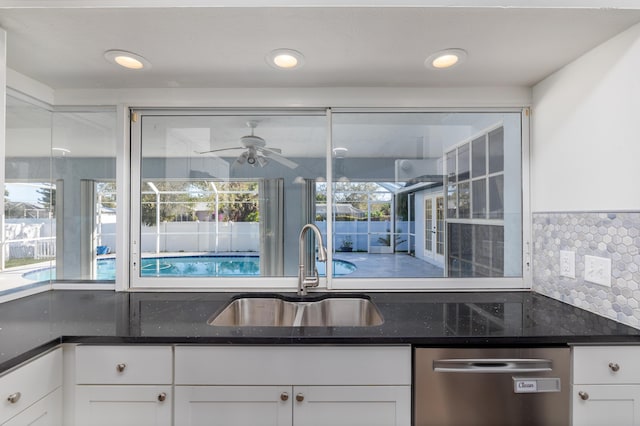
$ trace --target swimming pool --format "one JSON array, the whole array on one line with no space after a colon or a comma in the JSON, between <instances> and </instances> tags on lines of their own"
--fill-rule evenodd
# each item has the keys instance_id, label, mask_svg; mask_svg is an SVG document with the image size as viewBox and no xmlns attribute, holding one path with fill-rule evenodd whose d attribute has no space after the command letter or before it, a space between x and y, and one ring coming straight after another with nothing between
<instances>
[{"instance_id":1,"label":"swimming pool","mask_svg":"<svg viewBox=\"0 0 640 426\"><path fill-rule=\"evenodd\" d=\"M237 255L231 256L205 255L201 256L176 256L143 258L141 265L141 277L179 277L183 276L204 277L239 276L260 276L259 256L241 256ZM97 259L97 280L115 280L116 270L116 263L115 258ZM55 267L40 269L23 274L24 278L36 281L47 281L55 277ZM333 263L334 271L334 276L343 276L354 272L357 268L353 263L338 259L334 259ZM317 266L319 275L326 275L325 264L318 261Z\"/></svg>"}]
</instances>

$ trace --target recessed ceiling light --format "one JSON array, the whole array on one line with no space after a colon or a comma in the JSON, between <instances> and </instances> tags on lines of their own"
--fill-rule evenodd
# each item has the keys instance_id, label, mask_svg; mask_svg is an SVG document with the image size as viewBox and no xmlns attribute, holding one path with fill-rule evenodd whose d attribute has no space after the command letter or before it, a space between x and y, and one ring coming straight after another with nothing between
<instances>
[{"instance_id":1,"label":"recessed ceiling light","mask_svg":"<svg viewBox=\"0 0 640 426\"><path fill-rule=\"evenodd\" d=\"M443 69L451 68L460 64L465 61L467 54L466 50L460 49L447 49L435 53L431 55L426 59L425 64L426 68Z\"/></svg>"},{"instance_id":2,"label":"recessed ceiling light","mask_svg":"<svg viewBox=\"0 0 640 426\"><path fill-rule=\"evenodd\" d=\"M151 63L141 56L137 54L130 52L122 50L109 50L104 53L105 59L110 62L116 64L125 68L137 70L140 69L147 69L151 68Z\"/></svg>"},{"instance_id":3,"label":"recessed ceiling light","mask_svg":"<svg viewBox=\"0 0 640 426\"><path fill-rule=\"evenodd\" d=\"M288 69L288 70L300 68L304 62L304 56L299 52L295 50L291 49L277 49L272 51L266 56L266 60L269 65L277 69Z\"/></svg>"}]
</instances>

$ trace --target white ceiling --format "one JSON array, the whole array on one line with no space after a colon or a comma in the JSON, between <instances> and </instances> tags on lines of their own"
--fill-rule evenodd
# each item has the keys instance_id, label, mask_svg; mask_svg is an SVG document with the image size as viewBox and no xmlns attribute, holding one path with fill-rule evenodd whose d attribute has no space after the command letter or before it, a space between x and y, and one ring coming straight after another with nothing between
<instances>
[{"instance_id":1,"label":"white ceiling","mask_svg":"<svg viewBox=\"0 0 640 426\"><path fill-rule=\"evenodd\" d=\"M566 9L390 7L306 7L64 8L18 8L0 9L0 26L7 30L7 59L9 67L55 89L112 88L180 88L277 87L400 87L531 86L595 46L640 21L640 10L588 9ZM466 49L469 55L466 63L447 71L428 70L422 65L427 56L438 50L453 47ZM280 71L267 66L264 57L270 50L283 47L297 49L305 55L305 66L299 70ZM151 70L135 71L120 69L104 60L102 53L109 49L123 49L139 53L152 63Z\"/></svg>"},{"instance_id":2,"label":"white ceiling","mask_svg":"<svg viewBox=\"0 0 640 426\"><path fill-rule=\"evenodd\" d=\"M23 8L20 1L8 8L0 1L0 26L7 31L7 66L54 89L216 88L339 87L529 87L594 47L640 21L640 10L598 9L433 7L243 7L127 7L111 8L45 7ZM445 115L434 115L436 123L421 117L421 125L381 128L377 122L357 127L350 153L360 144L371 156L377 150L387 152L389 146L405 146L413 153L417 142L435 126L468 126L473 131L475 123L449 123ZM288 156L310 155L309 146L322 150L325 139L324 125L311 132L303 127L280 131L282 118L262 121L257 133ZM94 118L71 116L66 118L76 121L77 134L64 134L72 156L113 156L113 147L86 135L102 137L112 130L107 124L102 132L95 133ZM226 123L227 133L211 128L199 136L190 137L180 154L220 147L237 146L238 138L248 132L245 125L247 118L236 118L234 123ZM23 123L18 112L7 117L8 138L41 140L44 153L48 152L50 116L44 114L42 126L35 124L32 117ZM442 71L426 69L424 59L435 51L451 47L467 49L468 61L453 69ZM291 71L276 70L265 63L265 56L271 49L294 48L305 55L305 67ZM123 49L139 53L152 63L152 69L139 71L121 69L105 60L102 53L110 49ZM8 145L8 155L38 155L31 143Z\"/></svg>"}]
</instances>

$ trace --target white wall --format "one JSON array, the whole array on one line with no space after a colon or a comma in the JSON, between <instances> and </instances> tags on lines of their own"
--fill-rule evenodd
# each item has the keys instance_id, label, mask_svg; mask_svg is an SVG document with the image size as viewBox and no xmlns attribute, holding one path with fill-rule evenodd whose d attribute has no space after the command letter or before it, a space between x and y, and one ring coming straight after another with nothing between
<instances>
[{"instance_id":1,"label":"white wall","mask_svg":"<svg viewBox=\"0 0 640 426\"><path fill-rule=\"evenodd\" d=\"M540 8L549 7L558 8L562 7L611 8L622 8L635 9L640 8L637 0L525 0L464 0L350 0L346 2L342 0L281 0L265 2L264 0L2 0L2 7L135 7L203 7L207 6L222 7L228 6L239 7L257 7L272 6L308 6L312 7L325 6L359 6L363 7L380 6L390 6L397 7L401 6L440 7L517 7Z\"/></svg>"},{"instance_id":2,"label":"white wall","mask_svg":"<svg viewBox=\"0 0 640 426\"><path fill-rule=\"evenodd\" d=\"M334 88L252 88L150 89L98 89L68 90L60 89L55 91L55 106L74 105L114 105L118 104L133 105L137 107L268 107L281 108L318 107L373 107L378 108L393 107L416 108L469 107L517 107L528 106L531 102L531 89L526 87L394 87L382 88L378 87Z\"/></svg>"},{"instance_id":3,"label":"white wall","mask_svg":"<svg viewBox=\"0 0 640 426\"><path fill-rule=\"evenodd\" d=\"M617 210L640 210L640 166L640 23L604 43L533 87L532 143L531 158L531 191L533 212Z\"/></svg>"}]
</instances>

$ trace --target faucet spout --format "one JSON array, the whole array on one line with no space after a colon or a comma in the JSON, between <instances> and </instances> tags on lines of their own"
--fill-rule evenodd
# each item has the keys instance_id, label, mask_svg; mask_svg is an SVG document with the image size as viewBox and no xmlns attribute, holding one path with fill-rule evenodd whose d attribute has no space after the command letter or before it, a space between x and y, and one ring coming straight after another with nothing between
<instances>
[{"instance_id":1,"label":"faucet spout","mask_svg":"<svg viewBox=\"0 0 640 426\"><path fill-rule=\"evenodd\" d=\"M314 263L314 271L312 276L306 276L305 270L306 272L305 262L306 256L304 240L305 234L310 230L314 232L318 248L317 253L317 260L321 262L326 262L327 258L327 254L322 235L319 228L314 224L306 224L301 229L299 237L299 262L298 285L298 295L306 295L308 287L317 287L319 283L319 278L317 270Z\"/></svg>"}]
</instances>

